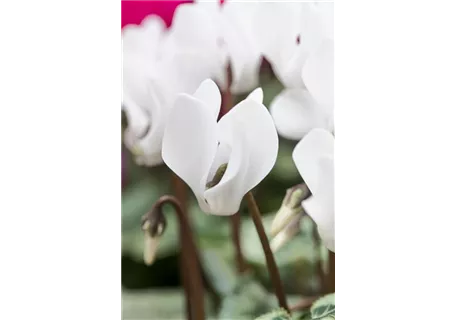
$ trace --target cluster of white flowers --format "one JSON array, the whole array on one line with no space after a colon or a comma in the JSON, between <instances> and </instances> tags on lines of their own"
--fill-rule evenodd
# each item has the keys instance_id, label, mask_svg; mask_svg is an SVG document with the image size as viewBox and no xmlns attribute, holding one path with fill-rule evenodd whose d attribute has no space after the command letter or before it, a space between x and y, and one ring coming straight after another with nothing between
<instances>
[{"instance_id":1,"label":"cluster of white flowers","mask_svg":"<svg viewBox=\"0 0 456 320\"><path fill-rule=\"evenodd\" d=\"M128 126L124 133L124 143L135 155L137 164L152 166L163 162L186 182L194 192L203 211L220 215L230 215L238 211L243 196L265 178L275 164L278 150L278 133L288 139L301 140L292 154L297 168L314 196L303 202L303 207L317 223L321 234L330 249L334 251L333 168L333 3L251 2L200 2L181 4L177 9L171 27L167 30L164 23L158 16L149 16L138 26L129 26L123 29L123 97L122 106L127 118ZM272 102L268 110L263 103L263 93L259 86L260 65L263 58L268 60L276 76L285 88ZM221 92L230 90L233 94L252 93L217 122L221 104ZM228 66L232 76L228 79Z\"/></svg>"}]
</instances>

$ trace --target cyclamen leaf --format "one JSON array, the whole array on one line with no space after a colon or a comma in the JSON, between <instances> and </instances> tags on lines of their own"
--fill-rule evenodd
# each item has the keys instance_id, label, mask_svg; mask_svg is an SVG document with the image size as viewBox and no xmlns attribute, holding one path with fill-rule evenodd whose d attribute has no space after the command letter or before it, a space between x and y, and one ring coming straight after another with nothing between
<instances>
[{"instance_id":1,"label":"cyclamen leaf","mask_svg":"<svg viewBox=\"0 0 456 320\"><path fill-rule=\"evenodd\" d=\"M288 313L283 309L278 309L266 314L259 317L254 320L292 320L292 319Z\"/></svg>"},{"instance_id":2,"label":"cyclamen leaf","mask_svg":"<svg viewBox=\"0 0 456 320\"><path fill-rule=\"evenodd\" d=\"M202 249L200 254L205 272L209 277L214 288L217 293L223 296L227 295L232 294L236 287L236 276L233 269L230 266L221 256L216 249Z\"/></svg>"},{"instance_id":3,"label":"cyclamen leaf","mask_svg":"<svg viewBox=\"0 0 456 320\"><path fill-rule=\"evenodd\" d=\"M312 317L311 313L309 309L302 311L298 313L293 313L293 319L298 320L312 320Z\"/></svg>"},{"instance_id":4,"label":"cyclamen leaf","mask_svg":"<svg viewBox=\"0 0 456 320\"><path fill-rule=\"evenodd\" d=\"M252 319L270 310L276 306L276 301L273 297L272 300L265 288L258 283L251 274L247 274L240 277L239 276L237 285L232 294L225 297L222 301L221 308L218 315L219 319L234 319L238 320L245 319Z\"/></svg>"},{"instance_id":5,"label":"cyclamen leaf","mask_svg":"<svg viewBox=\"0 0 456 320\"><path fill-rule=\"evenodd\" d=\"M334 293L325 296L319 299L312 305L311 310L312 320L326 320L335 319L335 295Z\"/></svg>"}]
</instances>

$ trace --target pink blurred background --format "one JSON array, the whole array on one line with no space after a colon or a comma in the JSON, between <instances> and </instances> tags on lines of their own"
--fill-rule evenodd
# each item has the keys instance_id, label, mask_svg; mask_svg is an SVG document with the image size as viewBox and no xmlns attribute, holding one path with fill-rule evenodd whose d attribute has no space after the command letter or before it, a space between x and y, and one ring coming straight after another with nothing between
<instances>
[{"instance_id":1,"label":"pink blurred background","mask_svg":"<svg viewBox=\"0 0 456 320\"><path fill-rule=\"evenodd\" d=\"M140 24L145 17L150 14L156 14L160 16L165 22L168 27L170 26L174 12L176 8L179 4L189 2L193 2L188 0L186 1L121 1L121 28L128 24Z\"/></svg>"}]
</instances>

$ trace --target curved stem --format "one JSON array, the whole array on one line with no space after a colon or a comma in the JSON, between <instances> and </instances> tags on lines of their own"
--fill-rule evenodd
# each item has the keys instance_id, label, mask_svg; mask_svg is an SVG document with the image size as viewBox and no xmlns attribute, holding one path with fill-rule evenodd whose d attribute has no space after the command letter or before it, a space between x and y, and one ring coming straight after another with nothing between
<instances>
[{"instance_id":1,"label":"curved stem","mask_svg":"<svg viewBox=\"0 0 456 320\"><path fill-rule=\"evenodd\" d=\"M335 291L335 253L332 252L328 250L329 252L329 271L327 277L327 290L326 288L327 293L334 293Z\"/></svg>"},{"instance_id":2,"label":"curved stem","mask_svg":"<svg viewBox=\"0 0 456 320\"><path fill-rule=\"evenodd\" d=\"M241 218L239 212L238 212L231 216L230 215L231 228L232 238L233 244L235 248L235 254L237 269L240 274L244 273L248 268L247 262L246 262L242 252L240 237Z\"/></svg>"},{"instance_id":3,"label":"curved stem","mask_svg":"<svg viewBox=\"0 0 456 320\"><path fill-rule=\"evenodd\" d=\"M204 292L201 272L196 245L192 236L192 232L188 218L177 198L169 195L166 195L159 198L154 207L160 211L165 204L169 204L173 206L178 217L180 228L181 254L181 258L186 270L182 273L185 293L189 296L191 310L186 310L191 316L191 320L204 320L205 316L204 303Z\"/></svg>"},{"instance_id":4,"label":"curved stem","mask_svg":"<svg viewBox=\"0 0 456 320\"><path fill-rule=\"evenodd\" d=\"M183 284L184 291L186 299L186 305L187 315L188 319L191 319L191 312L190 314L191 307L190 292L188 292L189 284L187 284L189 276L185 274L188 272L185 264L187 259L184 254L188 251L186 242L181 245L180 266L181 280ZM187 199L187 188L185 184L175 173L171 171L171 182L174 194L184 210L184 214L188 214Z\"/></svg>"},{"instance_id":5,"label":"curved stem","mask_svg":"<svg viewBox=\"0 0 456 320\"><path fill-rule=\"evenodd\" d=\"M185 213L187 213L187 199L188 201L187 193L188 195L187 189L188 191L186 184L173 172L171 172L171 176L173 191L177 199L181 205L184 210Z\"/></svg>"},{"instance_id":6,"label":"curved stem","mask_svg":"<svg viewBox=\"0 0 456 320\"><path fill-rule=\"evenodd\" d=\"M262 245L265 256L268 269L278 302L280 307L284 309L289 313L291 312L287 304L285 295L278 268L271 250L268 239L265 232L260 212L254 197L251 191L246 194L246 198L248 206L249 211L255 226Z\"/></svg>"}]
</instances>

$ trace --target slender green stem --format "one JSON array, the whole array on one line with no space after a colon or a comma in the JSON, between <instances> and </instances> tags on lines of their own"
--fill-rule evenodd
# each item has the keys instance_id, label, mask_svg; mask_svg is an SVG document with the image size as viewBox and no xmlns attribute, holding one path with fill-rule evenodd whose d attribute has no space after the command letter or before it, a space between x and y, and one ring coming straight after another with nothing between
<instances>
[{"instance_id":1,"label":"slender green stem","mask_svg":"<svg viewBox=\"0 0 456 320\"><path fill-rule=\"evenodd\" d=\"M286 298L281 280L279 271L270 247L269 243L262 221L261 215L258 207L254 197L251 191L246 194L245 199L246 197L247 202L249 211L255 226L262 245L265 256L268 269L278 302L280 307L284 309L290 313L290 310L287 304Z\"/></svg>"}]
</instances>

